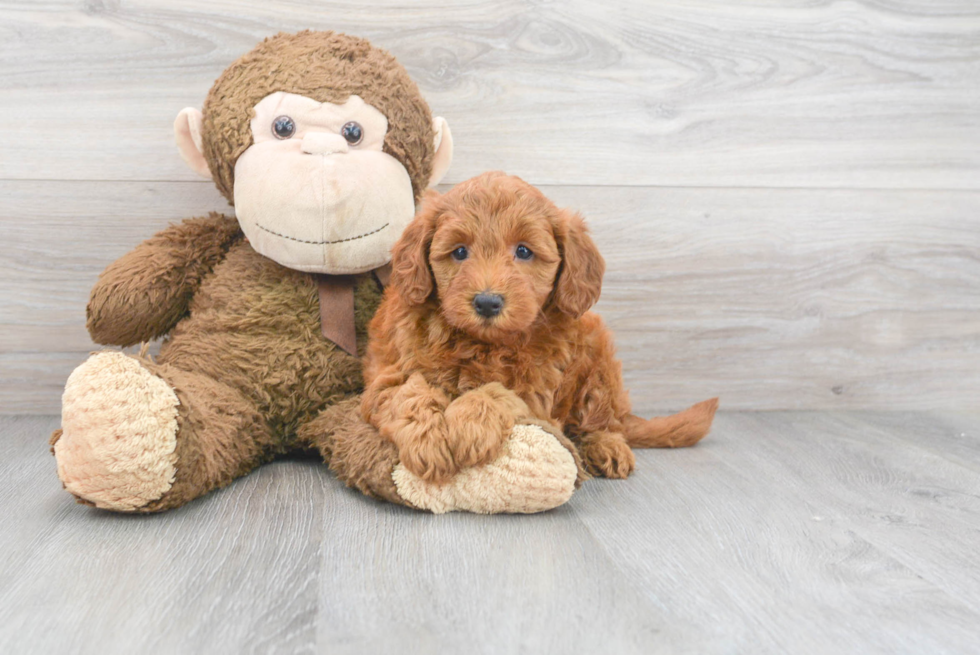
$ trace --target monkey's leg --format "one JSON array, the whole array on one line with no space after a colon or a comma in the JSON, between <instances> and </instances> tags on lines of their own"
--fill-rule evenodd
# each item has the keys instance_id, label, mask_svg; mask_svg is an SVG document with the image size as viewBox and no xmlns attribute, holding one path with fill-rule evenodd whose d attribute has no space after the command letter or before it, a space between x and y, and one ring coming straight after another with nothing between
<instances>
[{"instance_id":1,"label":"monkey's leg","mask_svg":"<svg viewBox=\"0 0 980 655\"><path fill-rule=\"evenodd\" d=\"M465 511L480 513L528 513L548 510L565 503L586 476L574 447L553 425L532 420L514 427L505 441L500 454L488 464L464 469L443 484L426 482L398 463L398 448L360 417L360 399L355 397L343 401L326 409L314 420L299 429L300 443L319 449L325 460L340 479L368 496L432 512Z\"/></svg>"},{"instance_id":2,"label":"monkey's leg","mask_svg":"<svg viewBox=\"0 0 980 655\"><path fill-rule=\"evenodd\" d=\"M342 482L370 497L395 503L412 506L398 494L392 475L394 469L398 463L398 451L394 443L382 436L379 431L360 417L360 397L356 396L341 401L325 409L313 420L299 428L297 436L299 444L319 450L324 460Z\"/></svg>"},{"instance_id":3,"label":"monkey's leg","mask_svg":"<svg viewBox=\"0 0 980 655\"><path fill-rule=\"evenodd\" d=\"M177 507L245 474L270 456L276 447L274 437L254 405L239 392L202 374L181 370L166 364L156 364L117 352L106 352L93 355L70 375L63 397L62 429L52 435L52 450L57 460L58 474L66 489L83 502L105 509L123 512L153 512Z\"/></svg>"}]
</instances>

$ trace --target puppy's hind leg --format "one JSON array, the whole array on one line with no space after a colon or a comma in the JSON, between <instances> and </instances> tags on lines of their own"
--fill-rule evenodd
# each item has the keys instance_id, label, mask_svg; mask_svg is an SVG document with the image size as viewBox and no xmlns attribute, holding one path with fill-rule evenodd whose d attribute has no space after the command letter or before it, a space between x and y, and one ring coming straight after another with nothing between
<instances>
[{"instance_id":1,"label":"puppy's hind leg","mask_svg":"<svg viewBox=\"0 0 980 655\"><path fill-rule=\"evenodd\" d=\"M597 476L618 479L625 479L631 474L635 467L635 457L623 433L602 430L585 434L573 440L578 450L584 466L588 473Z\"/></svg>"}]
</instances>

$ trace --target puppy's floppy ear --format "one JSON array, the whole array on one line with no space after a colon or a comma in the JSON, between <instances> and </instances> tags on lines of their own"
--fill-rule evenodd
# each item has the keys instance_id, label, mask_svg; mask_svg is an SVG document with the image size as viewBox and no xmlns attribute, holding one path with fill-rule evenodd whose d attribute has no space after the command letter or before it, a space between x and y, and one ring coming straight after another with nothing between
<instances>
[{"instance_id":1,"label":"puppy's floppy ear","mask_svg":"<svg viewBox=\"0 0 980 655\"><path fill-rule=\"evenodd\" d=\"M553 292L553 302L559 310L571 316L578 318L591 308L600 296L605 264L580 215L566 210L562 210L555 227L555 235L562 260Z\"/></svg>"},{"instance_id":2,"label":"puppy's floppy ear","mask_svg":"<svg viewBox=\"0 0 980 655\"><path fill-rule=\"evenodd\" d=\"M439 211L439 194L431 190L426 193L420 211L405 230L401 237L392 248L392 270L390 284L408 304L417 305L423 304L433 291L433 278L428 261L429 253Z\"/></svg>"}]
</instances>

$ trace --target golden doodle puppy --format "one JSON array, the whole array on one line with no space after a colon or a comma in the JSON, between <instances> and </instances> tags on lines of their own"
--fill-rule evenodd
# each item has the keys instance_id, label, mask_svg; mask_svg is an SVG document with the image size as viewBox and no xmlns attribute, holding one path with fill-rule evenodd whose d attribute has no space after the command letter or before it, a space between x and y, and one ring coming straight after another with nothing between
<instances>
[{"instance_id":1,"label":"golden doodle puppy","mask_svg":"<svg viewBox=\"0 0 980 655\"><path fill-rule=\"evenodd\" d=\"M589 474L625 479L636 463L631 447L676 447L693 445L709 431L718 399L707 400L675 415L646 420L633 416L610 332L597 314L587 311L599 298L605 264L580 215L556 207L540 191L516 177L494 172L475 177L441 196L433 193L393 249L391 283L370 326L362 410L363 417L394 443L406 468L427 481L444 482L462 468L488 463L497 456L512 427L527 419L547 420L571 438Z\"/></svg>"}]
</instances>

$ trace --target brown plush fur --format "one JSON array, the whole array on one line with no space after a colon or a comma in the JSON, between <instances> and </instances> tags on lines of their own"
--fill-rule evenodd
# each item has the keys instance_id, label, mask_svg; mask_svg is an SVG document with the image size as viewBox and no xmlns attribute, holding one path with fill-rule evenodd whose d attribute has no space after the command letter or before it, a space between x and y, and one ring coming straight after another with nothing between
<instances>
[{"instance_id":1,"label":"brown plush fur","mask_svg":"<svg viewBox=\"0 0 980 655\"><path fill-rule=\"evenodd\" d=\"M323 31L304 31L296 34L281 33L266 39L230 66L214 84L204 104L203 149L211 172L220 191L233 204L234 168L238 158L252 143L250 125L254 106L266 96L279 91L307 96L319 102L343 103L352 95L357 95L389 118L384 150L404 165L409 174L417 202L431 177L434 134L430 109L406 71L391 54L358 37Z\"/></svg>"},{"instance_id":2,"label":"brown plush fur","mask_svg":"<svg viewBox=\"0 0 980 655\"><path fill-rule=\"evenodd\" d=\"M87 309L87 328L97 342L127 345L155 339L169 332L186 313L191 299L204 278L225 255L231 244L243 238L237 220L212 213L209 217L189 219L177 229L169 229L147 240L112 264L112 272L106 271L91 293ZM116 306L119 301L127 302L126 312L118 312Z\"/></svg>"},{"instance_id":3,"label":"brown plush fur","mask_svg":"<svg viewBox=\"0 0 980 655\"><path fill-rule=\"evenodd\" d=\"M227 483L278 454L296 448L318 448L343 480L370 495L399 503L391 478L396 452L358 419L356 397L363 385L360 361L326 339L321 332L317 286L314 276L286 268L255 252L245 239L235 218L213 214L170 226L109 266L95 284L88 307L88 329L96 343L128 346L167 335L156 362L140 359L141 365L167 382L178 396L176 481L163 497L138 510L149 512L175 507ZM355 93L386 115L389 125L384 149L407 168L417 200L431 175L433 151L432 115L416 86L393 56L358 38L330 32L305 32L272 36L232 64L216 81L204 106L203 149L216 184L230 202L234 199L234 163L252 142L250 127L253 107L267 95L281 90L339 104ZM363 353L367 326L380 301L380 287L374 274L359 275L354 295L357 339Z\"/></svg>"},{"instance_id":4,"label":"brown plush fur","mask_svg":"<svg viewBox=\"0 0 980 655\"><path fill-rule=\"evenodd\" d=\"M371 497L399 504L410 505L397 492L391 473L398 462L397 450L391 442L383 438L374 427L362 421L358 413L360 397L353 397L327 408L316 418L299 429L299 441L317 449L339 479L349 487L354 488Z\"/></svg>"},{"instance_id":5,"label":"brown plush fur","mask_svg":"<svg viewBox=\"0 0 980 655\"><path fill-rule=\"evenodd\" d=\"M610 333L596 314L586 312L599 297L605 265L580 216L557 208L538 191L518 178L490 172L459 185L442 197L432 195L394 249L392 283L370 328L371 339L365 363L366 389L362 399L362 415L398 448L402 464L425 480L445 481L463 467L483 464L495 458L512 425L532 417L553 422L572 437L590 474L624 479L633 470L635 459L629 446L688 446L700 440L710 426L718 400L705 401L677 417L647 422L632 416ZM503 312L489 320L473 310L474 295L483 292L499 293L504 299ZM518 260L514 252L523 243L535 254L529 261ZM450 254L461 245L468 249L468 258L459 262Z\"/></svg>"},{"instance_id":6,"label":"brown plush fur","mask_svg":"<svg viewBox=\"0 0 980 655\"><path fill-rule=\"evenodd\" d=\"M362 386L361 362L326 339L321 332L316 281L313 276L285 268L255 252L243 238L233 218L213 214L207 218L193 219L166 229L107 268L93 290L88 310L91 336L98 343L126 346L169 332L156 363L141 359L141 364L173 387L179 399L177 480L169 493L139 511L156 511L177 506L230 481L280 453L299 447L318 446L308 430L302 440L298 431L338 401L356 396ZM362 353L367 340L366 327L380 300L380 287L373 274L360 275L355 291L355 322ZM191 274L174 280L174 263L185 263ZM125 328L135 314L145 320Z\"/></svg>"}]
</instances>

